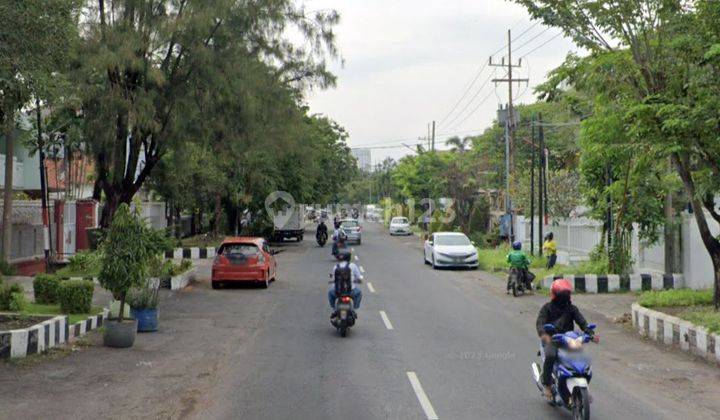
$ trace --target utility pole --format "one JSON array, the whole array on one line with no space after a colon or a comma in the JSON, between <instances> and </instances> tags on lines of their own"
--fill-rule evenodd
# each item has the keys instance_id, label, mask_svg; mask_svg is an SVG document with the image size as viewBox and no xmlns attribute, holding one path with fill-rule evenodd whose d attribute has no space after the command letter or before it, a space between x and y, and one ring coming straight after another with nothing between
<instances>
[{"instance_id":1,"label":"utility pole","mask_svg":"<svg viewBox=\"0 0 720 420\"><path fill-rule=\"evenodd\" d=\"M544 161L544 131L542 123L542 114L538 114L538 139L539 141L538 156L539 169L538 180L538 241L539 255L542 256L543 233L544 213L546 210L543 205L543 198L544 168L545 168Z\"/></svg>"},{"instance_id":2,"label":"utility pole","mask_svg":"<svg viewBox=\"0 0 720 420\"><path fill-rule=\"evenodd\" d=\"M530 205L530 254L534 256L534 222L535 200L535 137L534 114L531 117L531 150L530 189L531 198Z\"/></svg>"},{"instance_id":3,"label":"utility pole","mask_svg":"<svg viewBox=\"0 0 720 420\"><path fill-rule=\"evenodd\" d=\"M431 149L434 153L435 151L435 126L436 124L434 120L432 122L432 135L431 133L432 145Z\"/></svg>"},{"instance_id":4,"label":"utility pole","mask_svg":"<svg viewBox=\"0 0 720 420\"><path fill-rule=\"evenodd\" d=\"M36 99L37 136L39 157L40 173L41 200L43 227L43 241L46 270L49 274L51 270L50 259L50 238L49 219L47 193L47 184L45 162L44 141L42 135L40 100Z\"/></svg>"},{"instance_id":5,"label":"utility pole","mask_svg":"<svg viewBox=\"0 0 720 420\"><path fill-rule=\"evenodd\" d=\"M427 150L430 151L431 149L431 125L432 124L428 123L427 128L427 138L426 136L427 142Z\"/></svg>"},{"instance_id":6,"label":"utility pole","mask_svg":"<svg viewBox=\"0 0 720 420\"><path fill-rule=\"evenodd\" d=\"M513 64L512 59L512 45L511 30L507 30L508 48L508 60L506 65L504 59L499 63L492 63L492 57L489 58L489 66L507 68L507 78L491 79L493 83L508 82L508 103L507 116L509 129L508 138L510 155L509 159L511 168L513 165L513 160L512 156L513 150L513 131L516 122L515 120L513 108L513 82L521 83L522 82L528 83L530 79L524 78L513 78L513 68L520 67L522 59L518 60L518 64Z\"/></svg>"},{"instance_id":7,"label":"utility pole","mask_svg":"<svg viewBox=\"0 0 720 420\"><path fill-rule=\"evenodd\" d=\"M512 43L511 30L507 30L508 48L508 59L506 65L504 58L498 63L492 63L492 55L489 59L488 66L507 68L507 78L491 79L493 83L508 82L508 103L505 115L506 167L506 213L510 215L511 221L511 230L510 234L511 240L514 238L514 217L510 195L509 180L513 165L513 160L512 156L513 150L513 130L516 122L513 110L513 91L512 87L514 82L523 82L527 83L530 80L526 78L513 78L513 68L521 66L521 58L517 64L513 64L512 57Z\"/></svg>"}]
</instances>

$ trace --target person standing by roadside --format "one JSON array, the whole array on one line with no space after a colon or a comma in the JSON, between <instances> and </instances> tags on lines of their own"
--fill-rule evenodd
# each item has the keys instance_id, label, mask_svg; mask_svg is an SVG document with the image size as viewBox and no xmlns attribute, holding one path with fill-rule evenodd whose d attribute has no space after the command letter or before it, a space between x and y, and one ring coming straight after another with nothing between
<instances>
[{"instance_id":1,"label":"person standing by roadside","mask_svg":"<svg viewBox=\"0 0 720 420\"><path fill-rule=\"evenodd\" d=\"M552 232L549 232L544 239L543 247L543 251L547 256L547 269L551 269L555 266L557 258L557 246Z\"/></svg>"}]
</instances>

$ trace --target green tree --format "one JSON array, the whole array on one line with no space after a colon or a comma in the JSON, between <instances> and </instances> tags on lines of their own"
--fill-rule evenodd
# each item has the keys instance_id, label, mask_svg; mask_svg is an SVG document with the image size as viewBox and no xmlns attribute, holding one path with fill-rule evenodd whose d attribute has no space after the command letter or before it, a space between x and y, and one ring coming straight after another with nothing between
<instances>
[{"instance_id":1,"label":"green tree","mask_svg":"<svg viewBox=\"0 0 720 420\"><path fill-rule=\"evenodd\" d=\"M24 1L4 1L0 3L0 134L4 135L6 144L5 153L6 157L2 228L3 260L10 260L13 176L13 158L15 138L15 126L16 114L34 98L37 105L44 99L62 70L68 54L68 48L76 31L76 0L28 0Z\"/></svg>"},{"instance_id":2,"label":"green tree","mask_svg":"<svg viewBox=\"0 0 720 420\"><path fill-rule=\"evenodd\" d=\"M711 0L681 1L654 0L650 1L619 0L610 4L596 1L544 0L516 0L547 25L559 27L579 45L590 51L589 58L566 62L565 79L594 100L593 113L596 121L588 124L600 128L603 120L607 121L614 116L627 135L626 146L630 152L654 158L655 162L641 162L644 158L630 159L624 164L621 200L627 200L626 187L634 176L644 172L635 170L638 165L669 162L666 167L682 180L684 193L692 205L695 219L705 246L713 262L715 282L714 306L720 308L720 240L712 235L707 219L708 215L720 223L720 214L714 199L720 191L720 144L717 140L720 78L720 29L717 24L720 13L720 3Z\"/></svg>"},{"instance_id":3,"label":"green tree","mask_svg":"<svg viewBox=\"0 0 720 420\"><path fill-rule=\"evenodd\" d=\"M233 0L205 1L191 0L140 1L136 0L100 0L86 3L84 29L76 76L87 120L85 127L97 168L97 189L106 198L100 223L107 227L119 203L128 203L145 182L167 152L182 148L185 143L193 141L235 142L240 138L253 141L252 128L243 131L238 125L248 121L243 118L228 122L230 114L221 119L217 107L202 107L216 100L237 104L229 98L243 88L237 81L247 81L243 71L258 77L253 83L272 83L297 92L307 86L325 87L334 84L334 77L325 69L325 56L336 56L332 28L339 18L334 11L307 12L290 0L262 0L252 4ZM292 28L298 29L307 42L297 45L287 40ZM251 113L258 103L245 103ZM284 127L277 125L274 131L283 134ZM196 124L201 119L209 122L201 127ZM263 99L272 101L277 98L270 96ZM268 71L255 71L262 66ZM274 94L285 95L280 89Z\"/></svg>"}]
</instances>

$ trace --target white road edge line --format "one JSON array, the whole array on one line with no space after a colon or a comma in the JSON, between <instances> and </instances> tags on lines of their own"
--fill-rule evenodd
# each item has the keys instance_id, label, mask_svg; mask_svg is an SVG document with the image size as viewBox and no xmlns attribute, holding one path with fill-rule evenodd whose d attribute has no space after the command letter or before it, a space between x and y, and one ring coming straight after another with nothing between
<instances>
[{"instance_id":1,"label":"white road edge line","mask_svg":"<svg viewBox=\"0 0 720 420\"><path fill-rule=\"evenodd\" d=\"M407 376L420 403L423 409L428 420L438 420L438 417L428 397L424 391L418 378L414 371L408 371Z\"/></svg>"},{"instance_id":2,"label":"white road edge line","mask_svg":"<svg viewBox=\"0 0 720 420\"><path fill-rule=\"evenodd\" d=\"M363 266L359 266L361 267L359 268L362 273L365 273L365 270Z\"/></svg>"},{"instance_id":3,"label":"white road edge line","mask_svg":"<svg viewBox=\"0 0 720 420\"><path fill-rule=\"evenodd\" d=\"M367 286L369 290L371 293L375 293L375 290L372 284L373 283L367 282Z\"/></svg>"},{"instance_id":4,"label":"white road edge line","mask_svg":"<svg viewBox=\"0 0 720 420\"><path fill-rule=\"evenodd\" d=\"M393 330L394 328L387 315L385 311L381 310L379 312L383 321L385 325L388 330Z\"/></svg>"}]
</instances>

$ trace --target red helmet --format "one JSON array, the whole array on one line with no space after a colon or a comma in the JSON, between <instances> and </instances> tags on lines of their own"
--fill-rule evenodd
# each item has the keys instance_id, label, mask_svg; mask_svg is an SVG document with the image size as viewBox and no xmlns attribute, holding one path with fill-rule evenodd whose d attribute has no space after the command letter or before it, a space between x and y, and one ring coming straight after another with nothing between
<instances>
[{"instance_id":1,"label":"red helmet","mask_svg":"<svg viewBox=\"0 0 720 420\"><path fill-rule=\"evenodd\" d=\"M551 286L550 291L551 300L555 300L559 294L565 294L570 295L572 291L572 286L567 279L561 278L563 279L558 279L554 281Z\"/></svg>"}]
</instances>

